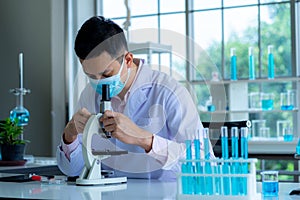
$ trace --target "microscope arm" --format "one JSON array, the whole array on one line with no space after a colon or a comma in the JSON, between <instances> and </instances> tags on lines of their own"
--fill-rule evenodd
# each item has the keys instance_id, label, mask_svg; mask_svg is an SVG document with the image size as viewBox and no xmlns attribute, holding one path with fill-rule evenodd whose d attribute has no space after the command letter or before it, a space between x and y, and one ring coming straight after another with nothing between
<instances>
[{"instance_id":1,"label":"microscope arm","mask_svg":"<svg viewBox=\"0 0 300 200\"><path fill-rule=\"evenodd\" d=\"M83 157L85 164L85 166L80 176L76 181L76 185L97 185L108 184L128 182L126 177L112 178L104 178L101 174L101 160L109 157L113 155L119 155L129 153L126 151L92 151L92 138L94 134L101 134L105 138L107 138L105 134L99 124L99 118L103 115L100 113L96 115L91 115L85 126L83 133L82 144L82 149Z\"/></svg>"}]
</instances>

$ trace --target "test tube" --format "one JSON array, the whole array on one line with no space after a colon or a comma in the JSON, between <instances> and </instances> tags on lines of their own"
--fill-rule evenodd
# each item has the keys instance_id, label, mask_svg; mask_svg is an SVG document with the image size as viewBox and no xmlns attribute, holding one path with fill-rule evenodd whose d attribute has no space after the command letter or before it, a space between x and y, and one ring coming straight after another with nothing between
<instances>
[{"instance_id":1,"label":"test tube","mask_svg":"<svg viewBox=\"0 0 300 200\"><path fill-rule=\"evenodd\" d=\"M242 127L241 130L241 158L246 159L248 159L248 128L246 127ZM241 189L240 193L243 195L247 195L247 179L248 178L245 177L241 178ZM246 163L242 163L242 174L248 174L248 164Z\"/></svg>"},{"instance_id":2,"label":"test tube","mask_svg":"<svg viewBox=\"0 0 300 200\"><path fill-rule=\"evenodd\" d=\"M222 154L222 159L227 160L229 159L229 155L228 150L229 152L228 145L228 130L227 126L222 126L221 129L221 136ZM229 178L224 176L223 179L223 194L226 195L230 195L230 180ZM229 174L230 172L230 166L228 162L224 162L224 163L222 166L222 173L225 174Z\"/></svg>"},{"instance_id":3,"label":"test tube","mask_svg":"<svg viewBox=\"0 0 300 200\"><path fill-rule=\"evenodd\" d=\"M191 160L192 158L191 144L191 140L187 140L185 141L186 147L186 160ZM191 164L191 162L187 162L190 164Z\"/></svg>"},{"instance_id":4,"label":"test tube","mask_svg":"<svg viewBox=\"0 0 300 200\"><path fill-rule=\"evenodd\" d=\"M204 148L205 160L209 160L210 159L209 142L209 130L208 128L204 128L203 130L204 144ZM208 176L206 177L205 178L205 190L206 194L211 195L213 194L213 190L212 177ZM208 174L212 174L212 172L211 163L207 161L205 163L205 173Z\"/></svg>"},{"instance_id":5,"label":"test tube","mask_svg":"<svg viewBox=\"0 0 300 200\"><path fill-rule=\"evenodd\" d=\"M190 174L194 173L192 162L191 163L192 157L192 149L191 151L192 145L191 140L187 140L185 141L186 147L186 162L187 160L186 166L186 170L188 174ZM187 177L187 183L186 181L187 185L186 188L187 194L193 194L194 190L193 191L194 180L193 182L194 177L190 176Z\"/></svg>"},{"instance_id":6,"label":"test tube","mask_svg":"<svg viewBox=\"0 0 300 200\"><path fill-rule=\"evenodd\" d=\"M209 143L209 128L204 128L203 131L204 145L204 149L205 159L210 159Z\"/></svg>"},{"instance_id":7,"label":"test tube","mask_svg":"<svg viewBox=\"0 0 300 200\"><path fill-rule=\"evenodd\" d=\"M273 45L269 45L268 48L268 78L270 79L274 79L274 60L273 49Z\"/></svg>"},{"instance_id":8,"label":"test tube","mask_svg":"<svg viewBox=\"0 0 300 200\"><path fill-rule=\"evenodd\" d=\"M255 78L255 69L254 58L253 51L253 47L249 47L249 78L250 80L254 80Z\"/></svg>"},{"instance_id":9,"label":"test tube","mask_svg":"<svg viewBox=\"0 0 300 200\"><path fill-rule=\"evenodd\" d=\"M184 194L188 194L188 178L187 176L183 176L181 177L182 189L182 193ZM188 173L187 166L187 164L186 163L182 163L181 168L181 172L183 175L187 173Z\"/></svg>"},{"instance_id":10,"label":"test tube","mask_svg":"<svg viewBox=\"0 0 300 200\"><path fill-rule=\"evenodd\" d=\"M237 63L236 50L235 48L231 48L230 50L231 54L231 64L230 62L231 70L231 80L237 80Z\"/></svg>"},{"instance_id":11,"label":"test tube","mask_svg":"<svg viewBox=\"0 0 300 200\"><path fill-rule=\"evenodd\" d=\"M222 157L223 159L227 159L229 158L228 151L228 128L226 126L222 126L221 129L221 135L222 151Z\"/></svg>"},{"instance_id":12,"label":"test tube","mask_svg":"<svg viewBox=\"0 0 300 200\"><path fill-rule=\"evenodd\" d=\"M231 132L232 148L232 157L233 159L237 159L238 157L238 137L239 137L238 133L238 129L237 127L233 127L231 128Z\"/></svg>"},{"instance_id":13,"label":"test tube","mask_svg":"<svg viewBox=\"0 0 300 200\"><path fill-rule=\"evenodd\" d=\"M196 139L194 140L195 152L196 165L196 169L195 173L199 174L203 174L203 168L200 161L200 139L199 130L198 130ZM195 186L194 190L195 194L204 194L204 188L205 184L204 179L205 178L197 176L195 182Z\"/></svg>"},{"instance_id":14,"label":"test tube","mask_svg":"<svg viewBox=\"0 0 300 200\"><path fill-rule=\"evenodd\" d=\"M202 168L200 161L199 163L200 157L200 140L199 130L198 130L196 139L194 141L195 154L196 164L196 173L198 174L202 174L203 172L203 166ZM205 185L203 177L196 177L196 182L194 190L195 194L203 194L203 188Z\"/></svg>"},{"instance_id":15,"label":"test tube","mask_svg":"<svg viewBox=\"0 0 300 200\"><path fill-rule=\"evenodd\" d=\"M200 139L199 133L199 129L197 133L196 139L194 139L194 143L195 153L195 159L198 160L200 159L200 142L199 137Z\"/></svg>"},{"instance_id":16,"label":"test tube","mask_svg":"<svg viewBox=\"0 0 300 200\"><path fill-rule=\"evenodd\" d=\"M218 176L214 176L213 179L213 184L214 182L213 186L214 186L213 190L213 194L217 194L221 195L222 193L221 179L222 178ZM221 164L220 166L217 162L212 165L213 170L212 174L216 174L217 175L221 173Z\"/></svg>"},{"instance_id":17,"label":"test tube","mask_svg":"<svg viewBox=\"0 0 300 200\"><path fill-rule=\"evenodd\" d=\"M241 157L245 159L248 159L248 128L246 127L242 127L241 130Z\"/></svg>"},{"instance_id":18,"label":"test tube","mask_svg":"<svg viewBox=\"0 0 300 200\"><path fill-rule=\"evenodd\" d=\"M232 127L231 130L231 138L232 144L231 142L232 148L232 159L236 160L237 158L238 160L238 128L236 127ZM240 189L239 182L239 178L236 177L232 177L231 180L232 195L238 195L239 193L239 187ZM231 173L234 174L238 174L239 172L239 165L237 162L233 162L231 168Z\"/></svg>"}]
</instances>

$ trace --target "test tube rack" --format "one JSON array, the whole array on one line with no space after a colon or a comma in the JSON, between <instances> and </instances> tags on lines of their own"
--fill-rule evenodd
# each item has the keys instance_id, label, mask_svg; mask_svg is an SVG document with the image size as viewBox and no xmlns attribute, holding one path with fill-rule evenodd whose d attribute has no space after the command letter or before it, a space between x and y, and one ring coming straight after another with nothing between
<instances>
[{"instance_id":1,"label":"test tube rack","mask_svg":"<svg viewBox=\"0 0 300 200\"><path fill-rule=\"evenodd\" d=\"M244 159L240 158L238 159L216 159L184 160L180 160L180 164L191 166L193 173L184 173L184 172L177 174L177 200L191 200L195 199L212 200L257 200L261 200L261 194L256 192L256 168L255 164L257 161L257 159ZM247 171L237 171L236 173L224 173L223 166L228 166L230 172L233 167L238 167L245 166ZM205 173L205 166L211 166L212 171L211 169L210 173ZM233 194L233 181L235 181L235 190L238 190L237 194ZM239 191L242 187L245 191L241 194ZM202 171L196 170L197 167L201 167ZM225 193L225 186L229 192ZM212 187L209 190L208 187Z\"/></svg>"}]
</instances>

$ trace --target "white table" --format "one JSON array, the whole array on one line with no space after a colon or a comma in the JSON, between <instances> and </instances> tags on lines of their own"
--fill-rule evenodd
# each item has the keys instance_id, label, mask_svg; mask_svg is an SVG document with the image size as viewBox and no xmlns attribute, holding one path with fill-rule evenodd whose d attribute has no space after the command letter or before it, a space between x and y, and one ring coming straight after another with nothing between
<instances>
[{"instance_id":1,"label":"white table","mask_svg":"<svg viewBox=\"0 0 300 200\"><path fill-rule=\"evenodd\" d=\"M94 199L101 200L99 199L110 200L129 199L131 200L136 199L140 200L149 199L162 199L167 200L172 199L176 199L177 187L177 182L163 182L155 180L128 179L128 183L119 185L111 186L77 186L73 184L56 184L51 185L38 182L15 183L7 182L0 182L0 197L20 198L35 199L55 199L90 200ZM268 198L268 200L274 199L285 200L291 200L300 199L300 196L289 196L288 193L293 189L300 188L300 183L280 183L279 187L280 189L280 193L279 198ZM257 189L259 193L261 190L261 183L257 183Z\"/></svg>"}]
</instances>

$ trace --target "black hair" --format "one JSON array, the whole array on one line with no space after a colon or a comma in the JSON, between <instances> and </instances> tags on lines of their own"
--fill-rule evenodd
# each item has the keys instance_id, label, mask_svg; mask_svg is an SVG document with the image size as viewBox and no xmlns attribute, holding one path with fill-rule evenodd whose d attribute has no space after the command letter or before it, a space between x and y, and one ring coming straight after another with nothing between
<instances>
[{"instance_id":1,"label":"black hair","mask_svg":"<svg viewBox=\"0 0 300 200\"><path fill-rule=\"evenodd\" d=\"M75 41L75 51L77 55L80 59L86 59L95 57L101 54L106 51L114 59L118 58L123 55L125 50L128 50L126 39L123 30L117 24L112 21L101 16L94 16L87 20L81 27L77 34Z\"/></svg>"}]
</instances>

